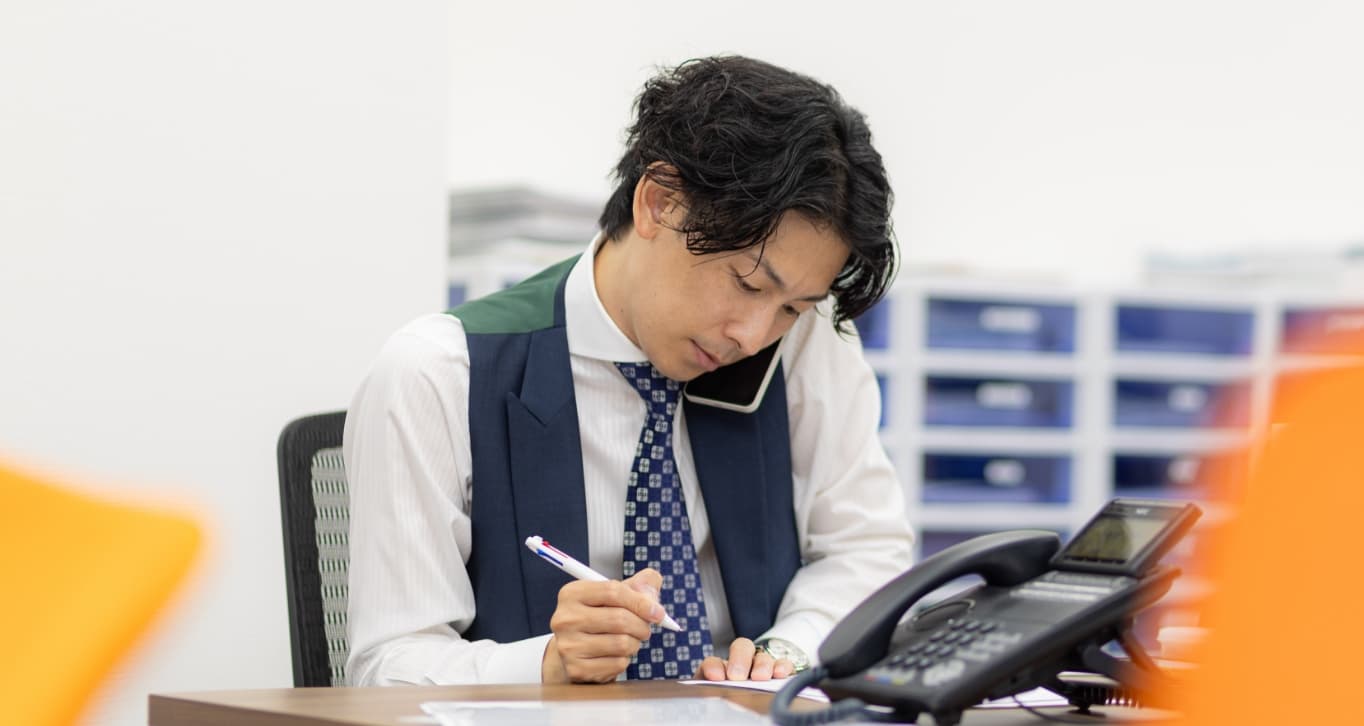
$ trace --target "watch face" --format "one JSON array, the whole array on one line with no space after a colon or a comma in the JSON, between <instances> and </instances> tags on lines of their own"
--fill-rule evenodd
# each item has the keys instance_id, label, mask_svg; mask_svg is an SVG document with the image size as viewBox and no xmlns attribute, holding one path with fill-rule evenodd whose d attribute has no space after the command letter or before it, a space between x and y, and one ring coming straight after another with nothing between
<instances>
[{"instance_id":1,"label":"watch face","mask_svg":"<svg viewBox=\"0 0 1364 726\"><path fill-rule=\"evenodd\" d=\"M762 649L766 651L775 659L785 659L790 660L797 671L802 670L809 665L809 660L805 653L793 644L779 639L769 639L762 644Z\"/></svg>"}]
</instances>

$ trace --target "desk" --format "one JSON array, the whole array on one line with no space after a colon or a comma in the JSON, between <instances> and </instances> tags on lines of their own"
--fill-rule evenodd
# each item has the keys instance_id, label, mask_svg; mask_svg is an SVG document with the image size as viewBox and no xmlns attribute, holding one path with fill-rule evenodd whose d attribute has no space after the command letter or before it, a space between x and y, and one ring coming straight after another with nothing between
<instances>
[{"instance_id":1,"label":"desk","mask_svg":"<svg viewBox=\"0 0 1364 726\"><path fill-rule=\"evenodd\" d=\"M422 702L448 700L591 700L696 697L718 697L765 715L773 694L745 689L700 685L689 686L670 681L640 681L593 685L533 685L267 689L150 695L149 726L413 726ZM973 710L964 716L962 726L1036 726L1047 722L1018 709ZM1109 718L1094 718L1095 725L1139 718L1142 712L1120 707L1102 707ZM819 710L827 705L799 698L794 706L799 710ZM922 717L920 724L933 724L930 717ZM1065 709L1044 709L1055 714Z\"/></svg>"}]
</instances>

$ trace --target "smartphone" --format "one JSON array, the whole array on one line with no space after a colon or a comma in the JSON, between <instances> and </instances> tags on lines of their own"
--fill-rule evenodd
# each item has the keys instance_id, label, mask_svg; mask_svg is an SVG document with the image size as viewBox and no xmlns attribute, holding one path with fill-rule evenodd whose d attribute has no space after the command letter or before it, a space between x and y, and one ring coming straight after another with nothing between
<instances>
[{"instance_id":1,"label":"smartphone","mask_svg":"<svg viewBox=\"0 0 1364 726\"><path fill-rule=\"evenodd\" d=\"M744 413L752 413L760 404L780 359L778 351L782 339L778 340L754 355L694 378L685 384L684 394L687 399L696 403Z\"/></svg>"}]
</instances>

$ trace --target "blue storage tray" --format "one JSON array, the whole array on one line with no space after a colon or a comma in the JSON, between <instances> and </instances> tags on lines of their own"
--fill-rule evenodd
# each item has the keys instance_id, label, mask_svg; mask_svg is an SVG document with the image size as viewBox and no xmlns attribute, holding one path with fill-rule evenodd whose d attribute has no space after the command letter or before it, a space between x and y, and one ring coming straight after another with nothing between
<instances>
[{"instance_id":1,"label":"blue storage tray","mask_svg":"<svg viewBox=\"0 0 1364 726\"><path fill-rule=\"evenodd\" d=\"M1000 350L1069 353L1075 350L1075 308L1070 305L1048 305L1008 300L973 300L930 298L927 304L927 348L934 349Z\"/></svg>"},{"instance_id":2,"label":"blue storage tray","mask_svg":"<svg viewBox=\"0 0 1364 726\"><path fill-rule=\"evenodd\" d=\"M891 303L889 299L883 299L853 321L860 337L864 348L870 350L886 350L890 348L891 326Z\"/></svg>"},{"instance_id":3,"label":"blue storage tray","mask_svg":"<svg viewBox=\"0 0 1364 726\"><path fill-rule=\"evenodd\" d=\"M452 285L448 286L447 301L448 309L452 309L460 305L467 300L467 291L465 285Z\"/></svg>"},{"instance_id":4,"label":"blue storage tray","mask_svg":"<svg viewBox=\"0 0 1364 726\"><path fill-rule=\"evenodd\" d=\"M1245 452L1221 451L1213 453L1163 454L1137 453L1118 453L1113 456L1113 486L1115 495L1137 498L1170 498L1203 500L1211 497L1230 498L1238 496L1248 472L1248 461Z\"/></svg>"},{"instance_id":5,"label":"blue storage tray","mask_svg":"<svg viewBox=\"0 0 1364 726\"><path fill-rule=\"evenodd\" d=\"M878 424L878 429L885 429L889 422L890 401L889 394L889 381L885 375L878 373L876 377L880 398L880 416Z\"/></svg>"},{"instance_id":6,"label":"blue storage tray","mask_svg":"<svg viewBox=\"0 0 1364 726\"><path fill-rule=\"evenodd\" d=\"M1114 425L1121 427L1135 427L1242 428L1249 425L1249 384L1245 382L1153 381L1120 379L1114 382Z\"/></svg>"},{"instance_id":7,"label":"blue storage tray","mask_svg":"<svg viewBox=\"0 0 1364 726\"><path fill-rule=\"evenodd\" d=\"M1364 334L1364 306L1345 307L1295 307L1286 309L1282 315L1282 331L1280 347L1283 352L1294 353L1306 353L1329 352L1358 354L1364 353L1359 347L1360 336Z\"/></svg>"},{"instance_id":8,"label":"blue storage tray","mask_svg":"<svg viewBox=\"0 0 1364 726\"><path fill-rule=\"evenodd\" d=\"M986 503L1016 502L1021 503L1064 503L1069 500L1072 471L1070 456L1027 456L964 454L924 454L922 501L944 503L981 502Z\"/></svg>"},{"instance_id":9,"label":"blue storage tray","mask_svg":"<svg viewBox=\"0 0 1364 726\"><path fill-rule=\"evenodd\" d=\"M924 421L925 425L962 426L1067 428L1072 426L1074 387L1071 381L1029 379L945 376L934 375L925 378Z\"/></svg>"},{"instance_id":10,"label":"blue storage tray","mask_svg":"<svg viewBox=\"0 0 1364 726\"><path fill-rule=\"evenodd\" d=\"M1134 305L1119 305L1116 310L1116 346L1118 351L1208 355L1219 356L1249 356L1252 350L1254 327L1254 316L1251 310L1230 310Z\"/></svg>"}]
</instances>

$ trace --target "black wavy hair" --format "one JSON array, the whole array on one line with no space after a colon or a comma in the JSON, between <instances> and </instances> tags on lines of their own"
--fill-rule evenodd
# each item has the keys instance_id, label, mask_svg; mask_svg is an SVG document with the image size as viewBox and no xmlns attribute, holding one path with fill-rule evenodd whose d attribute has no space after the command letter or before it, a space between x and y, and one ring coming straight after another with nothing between
<instances>
[{"instance_id":1,"label":"black wavy hair","mask_svg":"<svg viewBox=\"0 0 1364 726\"><path fill-rule=\"evenodd\" d=\"M886 292L895 276L897 253L890 218L893 194L863 114L846 104L831 86L771 64L740 56L717 56L686 61L649 79L634 102L635 121L627 130L626 151L614 171L618 183L598 222L608 238L619 239L632 224L634 190L644 174L684 197L687 213L680 229L692 254L740 250L766 243L787 211L799 212L817 224L828 224L852 249L848 261L833 281L834 323L839 329L874 305Z\"/></svg>"}]
</instances>

